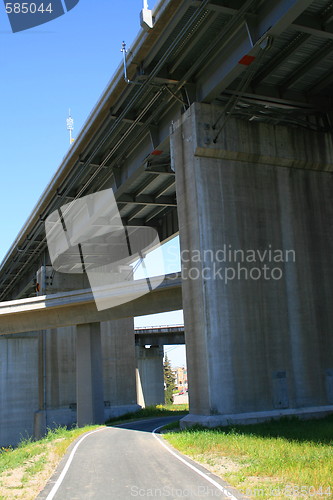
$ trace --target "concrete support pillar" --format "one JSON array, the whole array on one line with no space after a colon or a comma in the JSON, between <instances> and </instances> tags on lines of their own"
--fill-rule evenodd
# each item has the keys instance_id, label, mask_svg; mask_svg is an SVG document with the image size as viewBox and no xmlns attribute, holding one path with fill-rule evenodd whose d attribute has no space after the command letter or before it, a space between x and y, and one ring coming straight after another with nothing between
<instances>
[{"instance_id":1,"label":"concrete support pillar","mask_svg":"<svg viewBox=\"0 0 333 500\"><path fill-rule=\"evenodd\" d=\"M137 368L136 372L137 390L138 404L144 407L150 406L151 405L164 404L164 381L163 358L163 346L151 346L150 348L146 348L143 346L136 346L136 350Z\"/></svg>"},{"instance_id":2,"label":"concrete support pillar","mask_svg":"<svg viewBox=\"0 0 333 500\"><path fill-rule=\"evenodd\" d=\"M47 429L47 425L46 398L46 391L45 382L46 378L45 367L45 347L46 343L45 336L46 331L41 331L36 333L38 340L38 375L37 379L38 401L38 409L34 415L34 428L33 435L34 439L38 440L42 438L45 434Z\"/></svg>"},{"instance_id":3,"label":"concrete support pillar","mask_svg":"<svg viewBox=\"0 0 333 500\"><path fill-rule=\"evenodd\" d=\"M133 318L124 318L124 319L105 322L101 323L104 382L105 416L106 419L119 416L125 413L135 411L140 408L137 404L135 374L136 367L135 352L134 323Z\"/></svg>"},{"instance_id":4,"label":"concrete support pillar","mask_svg":"<svg viewBox=\"0 0 333 500\"><path fill-rule=\"evenodd\" d=\"M44 436L48 428L60 426L70 426L76 422L76 371L75 348L76 326L54 329L50 329L38 333L39 342L38 357L38 379L39 409L35 416L34 437L37 439Z\"/></svg>"},{"instance_id":5,"label":"concrete support pillar","mask_svg":"<svg viewBox=\"0 0 333 500\"><path fill-rule=\"evenodd\" d=\"M99 322L90 324L77 325L76 346L76 371L77 379L76 383L77 389L77 425L80 427L90 424L97 424L104 423L104 409L103 386L102 363L101 338L100 327Z\"/></svg>"},{"instance_id":6,"label":"concrete support pillar","mask_svg":"<svg viewBox=\"0 0 333 500\"><path fill-rule=\"evenodd\" d=\"M217 132L224 119L221 108L203 104L194 104L173 127L171 135L171 157L175 167L183 279L183 301L189 382L190 415L183 420L183 426L192 424L217 425L233 422L253 422L282 415L296 414L306 416L333 411L332 401L333 346L331 305L333 301L333 233L331 229L333 217L333 148L331 135L290 127L274 126L230 118L217 138Z\"/></svg>"}]
</instances>

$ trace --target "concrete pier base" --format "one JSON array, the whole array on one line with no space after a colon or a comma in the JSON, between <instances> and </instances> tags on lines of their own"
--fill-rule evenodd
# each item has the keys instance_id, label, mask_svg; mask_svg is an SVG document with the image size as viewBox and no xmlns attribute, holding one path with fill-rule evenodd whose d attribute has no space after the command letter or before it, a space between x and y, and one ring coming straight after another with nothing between
<instances>
[{"instance_id":1,"label":"concrete pier base","mask_svg":"<svg viewBox=\"0 0 333 500\"><path fill-rule=\"evenodd\" d=\"M43 438L49 429L60 427L70 427L74 426L77 420L76 413L76 407L72 407L63 407L37 411L34 416L34 432L33 437L38 440Z\"/></svg>"},{"instance_id":2,"label":"concrete pier base","mask_svg":"<svg viewBox=\"0 0 333 500\"><path fill-rule=\"evenodd\" d=\"M237 413L239 414L211 415L207 416L190 414L180 420L180 428L185 429L195 425L199 425L210 428L219 427L219 426L223 427L231 425L247 425L288 418L296 417L301 420L305 420L323 418L333 413L333 405L320 407L304 408L281 410L276 410L259 412Z\"/></svg>"},{"instance_id":3,"label":"concrete pier base","mask_svg":"<svg viewBox=\"0 0 333 500\"><path fill-rule=\"evenodd\" d=\"M151 405L164 404L164 382L163 359L163 346L152 346L148 348L141 346L136 346L136 351L137 367L136 374L137 390L138 404L144 407L150 406Z\"/></svg>"},{"instance_id":4,"label":"concrete pier base","mask_svg":"<svg viewBox=\"0 0 333 500\"><path fill-rule=\"evenodd\" d=\"M265 124L230 118L218 136L217 132L223 109L205 104L194 104L173 127L171 138L171 155L175 169L182 258L184 317L188 368L190 415L184 419L183 425L199 423L219 425L228 421L246 422L278 415L325 414L332 410L333 326L333 233L331 229L333 217L333 154L332 137L328 134L295 128Z\"/></svg>"},{"instance_id":5,"label":"concrete pier base","mask_svg":"<svg viewBox=\"0 0 333 500\"><path fill-rule=\"evenodd\" d=\"M140 410L141 406L137 404L133 404L131 405L113 405L109 407L105 407L105 421L115 418L119 417L128 413L132 413L137 411Z\"/></svg>"}]
</instances>

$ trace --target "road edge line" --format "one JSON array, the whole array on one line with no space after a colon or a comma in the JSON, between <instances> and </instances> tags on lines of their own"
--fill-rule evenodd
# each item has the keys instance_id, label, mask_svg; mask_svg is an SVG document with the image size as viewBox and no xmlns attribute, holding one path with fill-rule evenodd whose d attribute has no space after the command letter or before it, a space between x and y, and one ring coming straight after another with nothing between
<instances>
[{"instance_id":1,"label":"road edge line","mask_svg":"<svg viewBox=\"0 0 333 500\"><path fill-rule=\"evenodd\" d=\"M240 500L235 496L226 488L221 485L213 479L211 478L205 473L201 471L196 467L190 463L184 458L180 456L171 449L167 444L163 442L162 438L158 436L156 432L165 426L165 425L156 428L151 432L155 438L166 450L191 469L195 471L199 475L215 486L219 490L225 495L232 500Z\"/></svg>"},{"instance_id":2,"label":"road edge line","mask_svg":"<svg viewBox=\"0 0 333 500\"><path fill-rule=\"evenodd\" d=\"M51 490L47 496L45 500L52 500L54 497L67 473L76 452L79 446L83 440L87 437L92 434L106 429L108 427L104 427L91 431L90 431L83 435L75 445L71 452L63 469L61 473L54 484Z\"/></svg>"}]
</instances>

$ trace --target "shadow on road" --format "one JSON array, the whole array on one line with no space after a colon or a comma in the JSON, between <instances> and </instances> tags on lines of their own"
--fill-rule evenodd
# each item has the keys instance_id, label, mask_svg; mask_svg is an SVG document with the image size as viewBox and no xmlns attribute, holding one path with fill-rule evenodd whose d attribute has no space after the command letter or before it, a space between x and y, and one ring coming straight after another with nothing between
<instances>
[{"instance_id":1,"label":"shadow on road","mask_svg":"<svg viewBox=\"0 0 333 500\"><path fill-rule=\"evenodd\" d=\"M181 419L184 415L176 415L178 416L157 417L153 417L148 419L144 419L131 422L117 423L119 424L106 423L107 427L118 427L126 429L139 431L144 432L151 432L158 427L163 426Z\"/></svg>"}]
</instances>

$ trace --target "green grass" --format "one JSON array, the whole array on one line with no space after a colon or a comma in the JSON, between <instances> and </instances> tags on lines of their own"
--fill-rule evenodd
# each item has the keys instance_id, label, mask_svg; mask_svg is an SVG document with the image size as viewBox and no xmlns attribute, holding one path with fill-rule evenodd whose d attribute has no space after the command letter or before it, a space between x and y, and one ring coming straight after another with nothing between
<instances>
[{"instance_id":1,"label":"green grass","mask_svg":"<svg viewBox=\"0 0 333 500\"><path fill-rule=\"evenodd\" d=\"M170 404L168 405L162 405L150 406L141 409L135 412L131 412L123 415L119 417L113 418L107 421L105 425L115 425L119 423L129 422L134 421L139 419L159 417L170 416L182 416L188 413L188 405L184 404L178 405Z\"/></svg>"},{"instance_id":2,"label":"green grass","mask_svg":"<svg viewBox=\"0 0 333 500\"><path fill-rule=\"evenodd\" d=\"M77 428L70 430L64 427L59 427L53 430L49 430L46 436L42 439L38 441L34 441L30 439L22 439L18 446L15 448L10 447L0 449L0 474L9 469L21 466L32 461L33 458L43 453L47 450L47 444L58 439L59 443L57 449L61 450L66 442L66 445L81 434L96 427L90 426L85 428Z\"/></svg>"},{"instance_id":3,"label":"green grass","mask_svg":"<svg viewBox=\"0 0 333 500\"><path fill-rule=\"evenodd\" d=\"M9 447L0 449L0 500L6 499L11 500L15 498L27 500L34 499L54 469L49 470L51 453L53 462L57 464L66 451L69 445L78 437L85 432L98 428L98 426L89 426L82 428L74 428L70 430L65 427L59 427L53 430L49 430L46 436L37 442L30 439L22 439L16 448Z\"/></svg>"},{"instance_id":4,"label":"green grass","mask_svg":"<svg viewBox=\"0 0 333 500\"><path fill-rule=\"evenodd\" d=\"M258 497L263 498L333 498L333 415L322 420L302 421L295 419L248 426L237 426L215 429L197 428L164 434L166 438L175 448L197 460L217 470L228 482L252 498Z\"/></svg>"}]
</instances>

